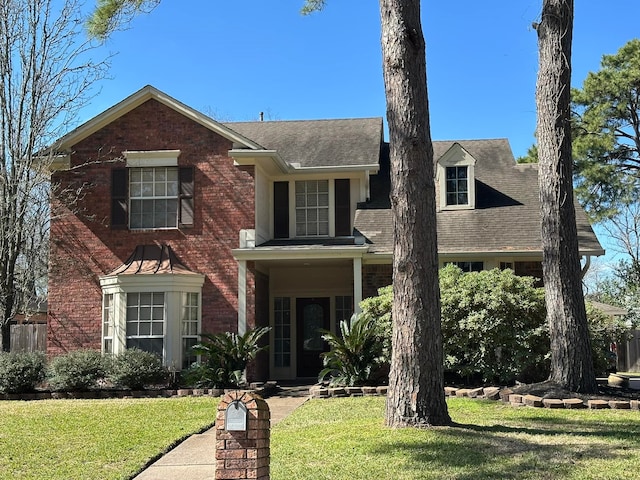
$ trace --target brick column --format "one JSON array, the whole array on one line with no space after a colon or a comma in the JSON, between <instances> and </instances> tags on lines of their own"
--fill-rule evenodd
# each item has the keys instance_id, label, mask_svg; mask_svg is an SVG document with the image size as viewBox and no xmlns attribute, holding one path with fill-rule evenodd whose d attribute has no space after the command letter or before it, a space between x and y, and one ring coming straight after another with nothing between
<instances>
[{"instance_id":1,"label":"brick column","mask_svg":"<svg viewBox=\"0 0 640 480\"><path fill-rule=\"evenodd\" d=\"M258 395L249 392L239 391L229 391L221 400L218 407L216 419L216 479L256 479L269 480L270 476L269 468L270 462L270 412L267 403ZM246 430L227 430L225 423L227 407L236 408L233 404L238 401L246 408L247 413Z\"/></svg>"}]
</instances>

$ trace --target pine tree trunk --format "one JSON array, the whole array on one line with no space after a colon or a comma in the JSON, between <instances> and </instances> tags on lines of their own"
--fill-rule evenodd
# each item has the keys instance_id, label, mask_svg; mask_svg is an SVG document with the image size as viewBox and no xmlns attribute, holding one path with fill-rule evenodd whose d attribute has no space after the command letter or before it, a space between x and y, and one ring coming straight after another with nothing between
<instances>
[{"instance_id":1,"label":"pine tree trunk","mask_svg":"<svg viewBox=\"0 0 640 480\"><path fill-rule=\"evenodd\" d=\"M539 158L539 178L542 224L543 270L548 321L551 340L551 380L572 391L579 392L597 392L582 287L572 180L572 153L570 119L570 97L571 51L573 16L573 0L543 0L542 22L537 26L539 50L539 69L536 93L538 117L537 134Z\"/></svg>"},{"instance_id":2,"label":"pine tree trunk","mask_svg":"<svg viewBox=\"0 0 640 480\"><path fill-rule=\"evenodd\" d=\"M433 151L430 134L426 80L425 44L420 21L420 0L381 0L382 40L383 65L387 104L387 118L390 136L391 174L392 190L391 195L394 231L393 289L394 293L392 355L386 413L386 425L393 427L444 425L451 423L444 396L443 357L439 295Z\"/></svg>"}]
</instances>

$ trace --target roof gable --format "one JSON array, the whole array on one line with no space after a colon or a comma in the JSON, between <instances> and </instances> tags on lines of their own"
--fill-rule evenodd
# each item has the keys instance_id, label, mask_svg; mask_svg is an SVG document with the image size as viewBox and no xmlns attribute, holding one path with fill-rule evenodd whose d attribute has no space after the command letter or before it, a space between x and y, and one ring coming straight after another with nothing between
<instances>
[{"instance_id":1,"label":"roof gable","mask_svg":"<svg viewBox=\"0 0 640 480\"><path fill-rule=\"evenodd\" d=\"M194 109L180 102L152 86L148 85L78 127L61 138L58 142L58 149L64 151L121 117L148 101L153 99L233 142L235 146L242 148L255 149L261 148L258 144Z\"/></svg>"}]
</instances>

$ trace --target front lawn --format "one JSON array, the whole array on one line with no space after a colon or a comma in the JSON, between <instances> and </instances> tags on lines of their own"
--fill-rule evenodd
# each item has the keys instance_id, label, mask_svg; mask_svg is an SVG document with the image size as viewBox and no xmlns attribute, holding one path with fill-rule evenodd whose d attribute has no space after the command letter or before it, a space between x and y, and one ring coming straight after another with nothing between
<instances>
[{"instance_id":1,"label":"front lawn","mask_svg":"<svg viewBox=\"0 0 640 480\"><path fill-rule=\"evenodd\" d=\"M640 461L640 412L625 410L557 410L509 406L499 402L452 398L448 400L450 414L458 426L423 430L409 429L391 430L383 426L384 399L377 397L310 400L272 430L271 451L271 476L272 480L445 479L468 480L479 479L606 479L636 478ZM180 439L213 424L218 399L181 397L169 399L59 400L24 402L0 402L0 479L127 479L137 472L143 465Z\"/></svg>"},{"instance_id":2,"label":"front lawn","mask_svg":"<svg viewBox=\"0 0 640 480\"><path fill-rule=\"evenodd\" d=\"M408 429L390 430L383 426L384 399L367 397L309 401L272 431L272 480L307 479L355 480L362 479L465 479L601 479L637 478L640 461L640 412L625 410L552 410L540 408L513 407L497 402L463 399L448 399L450 415L459 426L424 430Z\"/></svg>"},{"instance_id":3,"label":"front lawn","mask_svg":"<svg viewBox=\"0 0 640 480\"><path fill-rule=\"evenodd\" d=\"M163 399L62 400L49 400L25 402L15 401L0 401L0 479L44 480L94 479L101 480L130 478L149 460L165 450L177 441L214 423L219 399L207 397L183 397Z\"/></svg>"}]
</instances>

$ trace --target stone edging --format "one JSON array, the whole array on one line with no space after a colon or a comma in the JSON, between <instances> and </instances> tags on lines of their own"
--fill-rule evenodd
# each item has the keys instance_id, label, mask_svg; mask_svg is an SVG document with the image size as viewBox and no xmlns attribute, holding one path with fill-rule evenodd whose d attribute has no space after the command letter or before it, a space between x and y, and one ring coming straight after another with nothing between
<instances>
[{"instance_id":1,"label":"stone edging","mask_svg":"<svg viewBox=\"0 0 640 480\"><path fill-rule=\"evenodd\" d=\"M0 401L5 400L19 400L23 401L57 399L97 399L136 398L162 398L185 397L200 397L204 396L219 397L230 391L235 391L239 389L199 389L161 389L134 391L128 390L100 390L69 392L52 392L46 391L33 393L11 394L0 394ZM258 388L249 390L262 396L267 390L267 388Z\"/></svg>"},{"instance_id":2,"label":"stone edging","mask_svg":"<svg viewBox=\"0 0 640 480\"><path fill-rule=\"evenodd\" d=\"M577 409L581 408L598 409L625 409L640 410L640 400L616 400L594 399L586 401L578 398L556 399L537 397L539 396L516 394L510 388L491 387L467 388L445 387L445 397L462 397L500 401L515 406L524 406L550 408ZM388 386L368 387L342 387L330 388L317 385L310 388L309 393L311 398L333 398L354 396L387 396Z\"/></svg>"}]
</instances>

